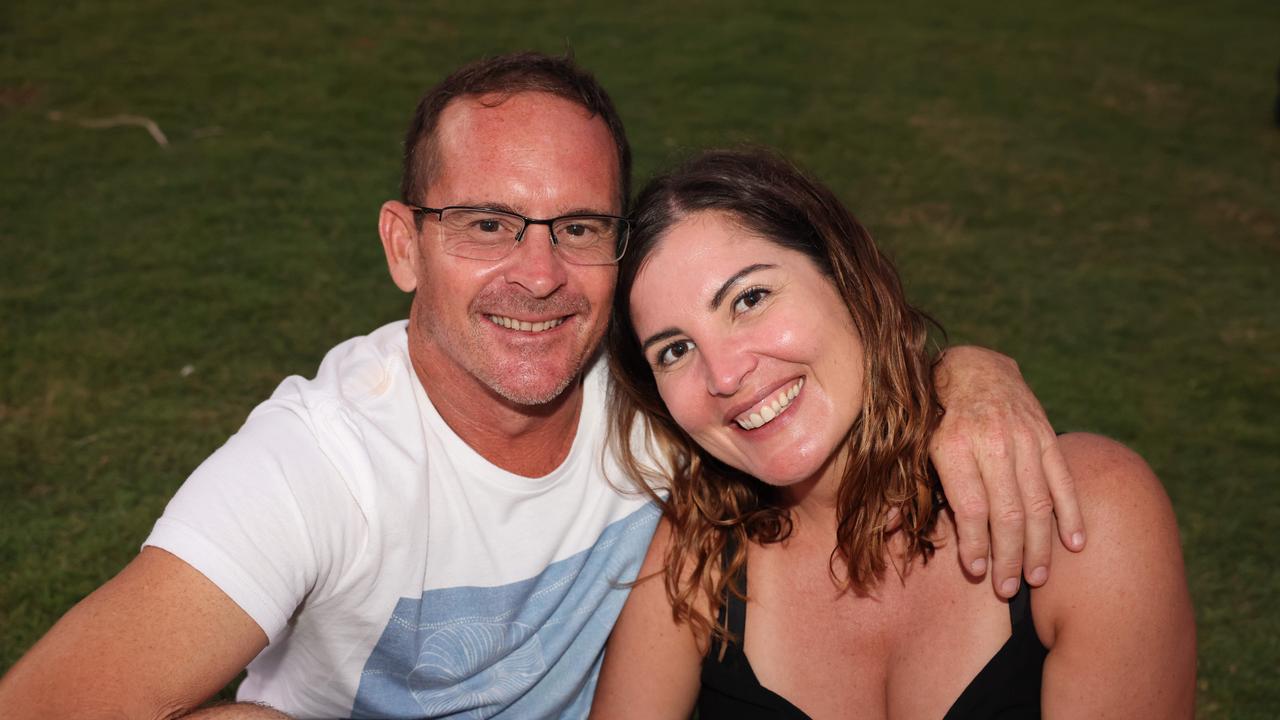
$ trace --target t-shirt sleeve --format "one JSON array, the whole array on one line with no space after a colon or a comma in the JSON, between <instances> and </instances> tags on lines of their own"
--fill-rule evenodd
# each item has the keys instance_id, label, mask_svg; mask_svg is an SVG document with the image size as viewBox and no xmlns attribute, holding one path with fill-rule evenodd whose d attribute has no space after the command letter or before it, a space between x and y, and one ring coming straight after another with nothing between
<instances>
[{"instance_id":1,"label":"t-shirt sleeve","mask_svg":"<svg viewBox=\"0 0 1280 720\"><path fill-rule=\"evenodd\" d=\"M298 497L298 493L335 484L336 470L323 454L307 424L289 410L277 409L254 413L240 431L196 469L171 500L144 544L167 550L207 576L251 617L273 642L324 571L310 530L325 519L306 517L304 509L324 506Z\"/></svg>"}]
</instances>

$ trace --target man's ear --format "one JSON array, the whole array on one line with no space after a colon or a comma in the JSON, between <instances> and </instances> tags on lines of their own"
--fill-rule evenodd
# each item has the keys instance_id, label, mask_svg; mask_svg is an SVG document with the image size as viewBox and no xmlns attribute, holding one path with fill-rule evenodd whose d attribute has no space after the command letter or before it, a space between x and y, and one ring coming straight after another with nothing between
<instances>
[{"instance_id":1,"label":"man's ear","mask_svg":"<svg viewBox=\"0 0 1280 720\"><path fill-rule=\"evenodd\" d=\"M397 286L404 292L412 292L417 288L417 263L420 258L416 244L418 234L413 211L406 205L398 201L390 200L381 205L378 224L378 228L390 275Z\"/></svg>"}]
</instances>

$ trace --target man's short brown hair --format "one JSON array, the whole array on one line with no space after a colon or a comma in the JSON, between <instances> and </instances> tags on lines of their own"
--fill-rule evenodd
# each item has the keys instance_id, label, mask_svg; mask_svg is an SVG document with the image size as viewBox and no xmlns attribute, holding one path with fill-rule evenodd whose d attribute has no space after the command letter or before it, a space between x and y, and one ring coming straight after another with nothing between
<instances>
[{"instance_id":1,"label":"man's short brown hair","mask_svg":"<svg viewBox=\"0 0 1280 720\"><path fill-rule=\"evenodd\" d=\"M606 91L591 74L577 65L570 56L551 56L534 52L522 52L478 60L461 67L424 94L417 107L405 138L400 200L407 203L421 202L434 173L438 171L438 150L436 146L435 131L441 114L451 101L459 97L497 94L504 97L521 92L545 92L578 104L605 122L614 140L618 155L620 207L626 208L630 193L631 153L620 117Z\"/></svg>"}]
</instances>

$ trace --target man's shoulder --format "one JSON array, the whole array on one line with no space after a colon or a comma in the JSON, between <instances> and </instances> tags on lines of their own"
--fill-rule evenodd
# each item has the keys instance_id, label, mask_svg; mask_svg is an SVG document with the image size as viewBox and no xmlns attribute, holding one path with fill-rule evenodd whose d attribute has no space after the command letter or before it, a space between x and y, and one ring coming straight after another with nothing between
<instances>
[{"instance_id":1,"label":"man's shoulder","mask_svg":"<svg viewBox=\"0 0 1280 720\"><path fill-rule=\"evenodd\" d=\"M253 412L258 413L274 407L284 407L303 414L323 414L341 408L351 409L400 397L412 396L414 379L408 357L406 333L407 321L402 320L387 324L366 335L353 337L336 345L326 353L313 377L307 378L297 375L286 377L266 401Z\"/></svg>"},{"instance_id":2,"label":"man's shoulder","mask_svg":"<svg viewBox=\"0 0 1280 720\"><path fill-rule=\"evenodd\" d=\"M313 378L291 376L283 380L269 398L255 407L221 454L250 455L256 463L264 458L276 458L282 466L294 466L305 457L323 458L344 476L370 464L370 443L380 436L394 443L416 427L417 401L413 385L417 382L408 361L405 321L399 321L336 345L326 354Z\"/></svg>"}]
</instances>

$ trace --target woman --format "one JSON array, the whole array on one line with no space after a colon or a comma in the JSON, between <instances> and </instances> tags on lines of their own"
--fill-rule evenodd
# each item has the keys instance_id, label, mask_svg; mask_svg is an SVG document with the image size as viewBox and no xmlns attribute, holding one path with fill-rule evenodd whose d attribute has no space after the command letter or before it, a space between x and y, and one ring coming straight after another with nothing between
<instances>
[{"instance_id":1,"label":"woman","mask_svg":"<svg viewBox=\"0 0 1280 720\"><path fill-rule=\"evenodd\" d=\"M894 268L832 193L768 152L711 151L651 183L638 200L636 231L620 269L609 351L616 388L614 431L627 438L638 421L647 421L666 455L670 489L664 519L606 651L592 717L684 718L697 706L702 720L724 717L1024 717L1190 717L1194 701L1194 627L1173 514L1158 481L1139 458L1117 444L1097 436L1071 435L1061 438L1090 528L1090 547L1076 555L1055 544L1052 576L1042 588L1023 587L1010 603L962 572L951 525L929 465L926 444L939 418L925 316L907 303ZM635 476L653 472L629 458Z\"/></svg>"}]
</instances>

